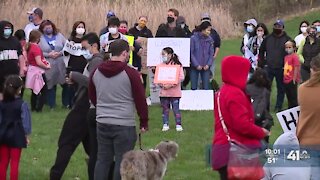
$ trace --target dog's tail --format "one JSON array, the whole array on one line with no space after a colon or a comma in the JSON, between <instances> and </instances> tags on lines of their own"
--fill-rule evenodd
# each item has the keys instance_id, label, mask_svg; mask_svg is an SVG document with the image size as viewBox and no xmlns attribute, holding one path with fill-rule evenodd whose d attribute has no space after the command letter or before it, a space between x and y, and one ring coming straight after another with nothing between
<instances>
[{"instance_id":1,"label":"dog's tail","mask_svg":"<svg viewBox=\"0 0 320 180\"><path fill-rule=\"evenodd\" d=\"M122 179L130 179L135 176L136 173L138 173L134 163L135 162L133 157L134 157L132 152L128 151L130 152L125 153L123 157L123 159L120 166L120 172Z\"/></svg>"}]
</instances>

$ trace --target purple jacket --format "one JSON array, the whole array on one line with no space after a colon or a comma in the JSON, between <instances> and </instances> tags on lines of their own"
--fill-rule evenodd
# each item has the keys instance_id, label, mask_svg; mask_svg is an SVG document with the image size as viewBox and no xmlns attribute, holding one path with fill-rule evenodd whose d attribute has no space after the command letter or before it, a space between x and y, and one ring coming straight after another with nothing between
<instances>
[{"instance_id":1,"label":"purple jacket","mask_svg":"<svg viewBox=\"0 0 320 180\"><path fill-rule=\"evenodd\" d=\"M209 36L206 36L199 32L197 32L192 36L191 37L191 67L203 66L207 65L211 66L213 62L214 49L213 45L214 43L213 39Z\"/></svg>"}]
</instances>

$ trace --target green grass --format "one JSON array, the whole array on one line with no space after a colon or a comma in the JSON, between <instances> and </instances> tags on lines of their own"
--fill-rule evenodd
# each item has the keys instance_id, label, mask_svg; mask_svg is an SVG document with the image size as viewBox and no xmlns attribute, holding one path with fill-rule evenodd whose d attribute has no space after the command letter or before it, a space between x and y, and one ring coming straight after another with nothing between
<instances>
[{"instance_id":1,"label":"green grass","mask_svg":"<svg viewBox=\"0 0 320 180\"><path fill-rule=\"evenodd\" d=\"M206 164L205 159L206 145L210 144L212 140L213 130L213 111L182 111L182 118L184 131L177 133L174 129L165 133L161 132L162 123L161 116L161 108L158 106L153 106L149 108L150 123L149 121L150 130L142 136L143 149L153 148L156 144L162 140L175 140L180 146L180 151L177 159L169 163L167 173L165 177L166 180L201 180L218 179L218 174L214 172ZM57 148L57 142L63 123L68 112L68 110L59 107L53 111L45 108L43 113L32 113L33 128L33 132L31 136L31 143L29 147L23 151L20 169L20 179L25 180L42 180L49 179L49 171L54 162ZM81 144L72 157L63 177L63 180L71 180L77 177L83 180L87 180L87 172L85 159L86 157ZM220 64L222 57L232 54L240 54L239 47L242 39L234 39L232 40L226 40L222 42L222 46L218 59L217 57L216 79L221 83L220 68ZM297 17L285 22L285 29L293 39L296 34L300 21L306 19L312 21L318 17L319 12L312 12L302 17ZM282 132L280 125L275 117L273 112L275 120L275 125L272 129L271 142L273 142ZM275 101L275 88L272 93L272 108ZM174 125L173 117L171 112L170 124L172 128ZM60 104L60 98L56 101Z\"/></svg>"}]
</instances>

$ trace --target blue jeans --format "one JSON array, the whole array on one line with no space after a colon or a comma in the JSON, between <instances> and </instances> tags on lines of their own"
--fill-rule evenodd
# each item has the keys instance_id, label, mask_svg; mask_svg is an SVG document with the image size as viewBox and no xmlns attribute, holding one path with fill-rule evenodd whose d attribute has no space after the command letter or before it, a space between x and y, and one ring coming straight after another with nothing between
<instances>
[{"instance_id":1,"label":"blue jeans","mask_svg":"<svg viewBox=\"0 0 320 180\"><path fill-rule=\"evenodd\" d=\"M285 90L283 80L283 69L281 68L271 68L267 67L266 69L268 74L268 77L271 82L271 84L274 78L276 79L277 91L277 97L275 109L277 110L281 110L282 108L285 96Z\"/></svg>"},{"instance_id":2,"label":"blue jeans","mask_svg":"<svg viewBox=\"0 0 320 180\"><path fill-rule=\"evenodd\" d=\"M97 123L97 140L98 144L97 161L95 166L94 177L95 180L104 180L108 179L108 175L113 162L115 161L114 174L114 180L121 180L120 171L120 164L122 160L122 156L127 152L134 149L135 144L137 137L136 130L134 126L127 126L111 125L107 124Z\"/></svg>"},{"instance_id":3,"label":"blue jeans","mask_svg":"<svg viewBox=\"0 0 320 180\"><path fill-rule=\"evenodd\" d=\"M200 74L202 82L203 88L205 90L209 90L209 83L210 67L209 69L205 71L206 70L198 70L194 67L191 67L190 74L191 84L191 88L192 90L196 90L198 86L198 84L199 74Z\"/></svg>"},{"instance_id":4,"label":"blue jeans","mask_svg":"<svg viewBox=\"0 0 320 180\"><path fill-rule=\"evenodd\" d=\"M50 108L54 108L56 105L56 85L54 86L50 89L47 90L46 96L46 100L47 104Z\"/></svg>"},{"instance_id":5,"label":"blue jeans","mask_svg":"<svg viewBox=\"0 0 320 180\"><path fill-rule=\"evenodd\" d=\"M170 105L172 105L172 108L174 113L176 124L177 125L181 125L181 114L179 108L179 104L180 98L170 97L160 97L160 100L162 108L163 109L162 114L163 124L169 124L169 119Z\"/></svg>"}]
</instances>

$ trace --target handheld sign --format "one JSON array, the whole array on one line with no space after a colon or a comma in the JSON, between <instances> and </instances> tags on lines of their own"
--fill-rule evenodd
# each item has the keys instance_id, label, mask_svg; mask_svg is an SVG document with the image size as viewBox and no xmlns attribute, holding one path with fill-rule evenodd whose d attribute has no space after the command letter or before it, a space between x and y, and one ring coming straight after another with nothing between
<instances>
[{"instance_id":1,"label":"handheld sign","mask_svg":"<svg viewBox=\"0 0 320 180\"><path fill-rule=\"evenodd\" d=\"M134 36L125 35L126 39L127 38L129 46L133 47L134 45ZM131 64L132 66L133 60L133 51L130 51L130 55L129 64Z\"/></svg>"},{"instance_id":2,"label":"handheld sign","mask_svg":"<svg viewBox=\"0 0 320 180\"><path fill-rule=\"evenodd\" d=\"M87 51L83 50L82 47L81 43L75 43L71 41L69 41L67 40L64 46L63 51L65 51L75 56L79 56L83 55L87 53Z\"/></svg>"},{"instance_id":3,"label":"handheld sign","mask_svg":"<svg viewBox=\"0 0 320 180\"><path fill-rule=\"evenodd\" d=\"M156 67L154 83L159 84L178 84L179 78L180 66L178 65L159 65Z\"/></svg>"},{"instance_id":4,"label":"handheld sign","mask_svg":"<svg viewBox=\"0 0 320 180\"><path fill-rule=\"evenodd\" d=\"M164 47L171 47L174 51L175 55L176 53L179 58L179 61L182 63L183 67L189 67L190 65L190 38L148 38L148 42L147 47L148 51L147 52L147 66L156 66L162 62L161 57L161 53Z\"/></svg>"},{"instance_id":5,"label":"handheld sign","mask_svg":"<svg viewBox=\"0 0 320 180\"><path fill-rule=\"evenodd\" d=\"M213 98L214 100L214 94L213 90L183 90L182 93L179 106L180 110L199 110L197 111L206 110L213 110L214 108L214 103Z\"/></svg>"},{"instance_id":6,"label":"handheld sign","mask_svg":"<svg viewBox=\"0 0 320 180\"><path fill-rule=\"evenodd\" d=\"M300 106L299 106L277 113L276 115L279 121L284 132L291 132L296 133L296 127L297 125L300 112Z\"/></svg>"}]
</instances>

